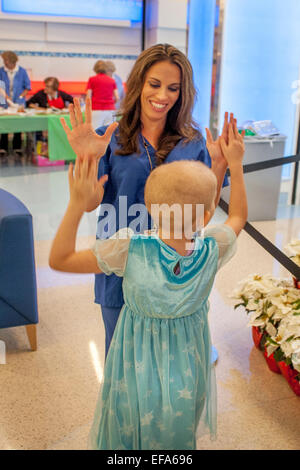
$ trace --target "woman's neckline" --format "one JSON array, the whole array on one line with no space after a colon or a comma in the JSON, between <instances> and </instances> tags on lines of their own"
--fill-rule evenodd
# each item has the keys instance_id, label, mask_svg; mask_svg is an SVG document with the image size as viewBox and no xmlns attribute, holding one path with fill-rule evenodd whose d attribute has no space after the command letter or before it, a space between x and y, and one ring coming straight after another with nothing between
<instances>
[{"instance_id":1,"label":"woman's neckline","mask_svg":"<svg viewBox=\"0 0 300 470\"><path fill-rule=\"evenodd\" d=\"M155 152L156 150L156 149L151 143L142 133L141 131L141 137L143 145L148 147L149 145Z\"/></svg>"}]
</instances>

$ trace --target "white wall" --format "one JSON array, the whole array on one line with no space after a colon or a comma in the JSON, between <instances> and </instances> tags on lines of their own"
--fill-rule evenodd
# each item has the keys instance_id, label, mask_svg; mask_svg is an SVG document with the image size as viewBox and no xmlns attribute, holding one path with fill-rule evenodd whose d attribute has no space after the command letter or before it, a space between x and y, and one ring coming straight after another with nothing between
<instances>
[{"instance_id":1,"label":"white wall","mask_svg":"<svg viewBox=\"0 0 300 470\"><path fill-rule=\"evenodd\" d=\"M84 81L94 74L93 69L94 64L98 59L111 60L115 63L119 75L125 81L137 57L141 51L141 24L125 21L50 17L8 14L0 11L0 50L14 50L19 55L19 64L27 69L31 80L42 80L47 76L57 76L59 80L73 80ZM146 47L162 42L171 43L185 53L186 47L187 0L149 0L147 4ZM89 57L90 53L98 56Z\"/></svg>"},{"instance_id":2,"label":"white wall","mask_svg":"<svg viewBox=\"0 0 300 470\"><path fill-rule=\"evenodd\" d=\"M27 69L32 80L43 80L46 76L55 75L61 80L74 80L83 81L93 74L93 65L98 59L111 60L115 63L118 73L124 81L127 77L133 64L141 49L141 24L132 25L126 21L93 21L83 20L82 24L78 23L79 19L74 19L75 23L62 23L61 19L45 18L42 22L41 17L32 17L28 16L24 19L19 15L10 15L0 12L0 50L13 50L19 55L19 64ZM90 53L97 56L89 57Z\"/></svg>"},{"instance_id":3,"label":"white wall","mask_svg":"<svg viewBox=\"0 0 300 470\"><path fill-rule=\"evenodd\" d=\"M187 15L187 8L188 0L147 0L146 23L147 27L146 40L146 48L157 43L168 43L173 45L179 49L184 53L186 53Z\"/></svg>"}]
</instances>

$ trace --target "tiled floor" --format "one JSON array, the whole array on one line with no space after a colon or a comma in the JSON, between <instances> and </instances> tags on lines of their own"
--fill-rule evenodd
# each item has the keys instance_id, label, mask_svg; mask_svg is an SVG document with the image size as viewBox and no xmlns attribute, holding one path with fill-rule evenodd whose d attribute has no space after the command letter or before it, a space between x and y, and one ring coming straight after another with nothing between
<instances>
[{"instance_id":1,"label":"tiled floor","mask_svg":"<svg viewBox=\"0 0 300 470\"><path fill-rule=\"evenodd\" d=\"M24 327L0 330L0 339L5 341L7 350L6 365L0 365L0 449L85 449L103 370L104 356L104 331L99 307L93 303L93 276L64 274L51 271L47 263L50 244L67 203L68 193L66 168L41 169L21 166L0 166L0 186L20 198L33 215L37 272L39 316L38 335L38 349L35 353L30 351ZM284 269L249 236L244 231L239 238L237 255L218 273L211 297L210 321L212 338L220 356L216 366L218 392L218 437L216 441L204 438L198 440L198 449L300 449L300 399L291 391L282 377L269 371L261 352L254 348L245 312L241 309L233 311L233 301L228 297L239 280L251 273L267 273L289 277L289 273ZM252 223L281 249L292 238L300 238L300 208L279 206L276 221ZM96 212L84 216L80 229L79 246L88 246L93 243L96 225ZM217 223L225 219L225 214L218 208L213 221Z\"/></svg>"}]
</instances>

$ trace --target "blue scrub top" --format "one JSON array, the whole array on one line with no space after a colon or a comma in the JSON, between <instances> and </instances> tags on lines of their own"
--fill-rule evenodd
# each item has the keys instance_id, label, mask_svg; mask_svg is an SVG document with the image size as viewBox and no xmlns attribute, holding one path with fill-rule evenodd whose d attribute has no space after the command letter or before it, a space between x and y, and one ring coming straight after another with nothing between
<instances>
[{"instance_id":1,"label":"blue scrub top","mask_svg":"<svg viewBox=\"0 0 300 470\"><path fill-rule=\"evenodd\" d=\"M151 170L149 159L140 133L139 138L140 155L136 153L126 156L121 156L114 154L119 147L115 132L105 154L101 159L99 165L98 177L104 174L108 174L108 180L105 186L104 196L100 208L100 214L98 218L97 238L107 238L121 228L130 226L136 220L138 215L135 211L134 204L144 204L144 187ZM118 308L123 306L122 279L113 274L109 276L98 273L95 277L95 302L100 304L104 307ZM185 144L180 140L165 159L165 163L181 160L198 160L211 167L211 160L203 136ZM141 223L137 226L135 231L142 232L151 227L151 219L148 212L145 217L139 217ZM156 165L155 150L145 138L153 169ZM107 126L96 129L97 134L101 135L105 133ZM226 179L223 184L228 184Z\"/></svg>"},{"instance_id":2,"label":"blue scrub top","mask_svg":"<svg viewBox=\"0 0 300 470\"><path fill-rule=\"evenodd\" d=\"M13 82L13 95L11 98L13 102L21 105L26 103L25 98L19 98L20 94L26 89L31 90L31 83L27 72L24 68L19 66L19 68L14 77ZM5 87L7 95L9 95L9 84L10 86L8 75L4 67L0 67L0 79L5 83Z\"/></svg>"}]
</instances>

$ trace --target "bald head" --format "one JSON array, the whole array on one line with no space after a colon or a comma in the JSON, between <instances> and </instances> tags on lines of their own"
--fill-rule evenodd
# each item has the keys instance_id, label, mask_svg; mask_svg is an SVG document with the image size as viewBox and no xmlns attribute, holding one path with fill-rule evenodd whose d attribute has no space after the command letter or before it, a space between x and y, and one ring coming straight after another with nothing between
<instances>
[{"instance_id":1,"label":"bald head","mask_svg":"<svg viewBox=\"0 0 300 470\"><path fill-rule=\"evenodd\" d=\"M185 205L193 205L193 222L196 215L195 205L203 205L205 211L211 211L214 209L213 204L216 194L217 188L217 180L212 170L202 163L197 161L190 161L184 160L160 165L151 173L147 180L145 188L145 203L149 212L153 215L153 211L150 206L166 204L170 207L175 204L180 205L183 210Z\"/></svg>"},{"instance_id":2,"label":"bald head","mask_svg":"<svg viewBox=\"0 0 300 470\"><path fill-rule=\"evenodd\" d=\"M145 199L146 205L151 204L159 204L166 203L170 205L175 203L182 204L203 204L206 210L210 210L211 206L216 194L217 184L216 178L212 170L202 163L197 161L189 161L183 160L164 164L157 167L150 175L147 180L145 188Z\"/></svg>"}]
</instances>

